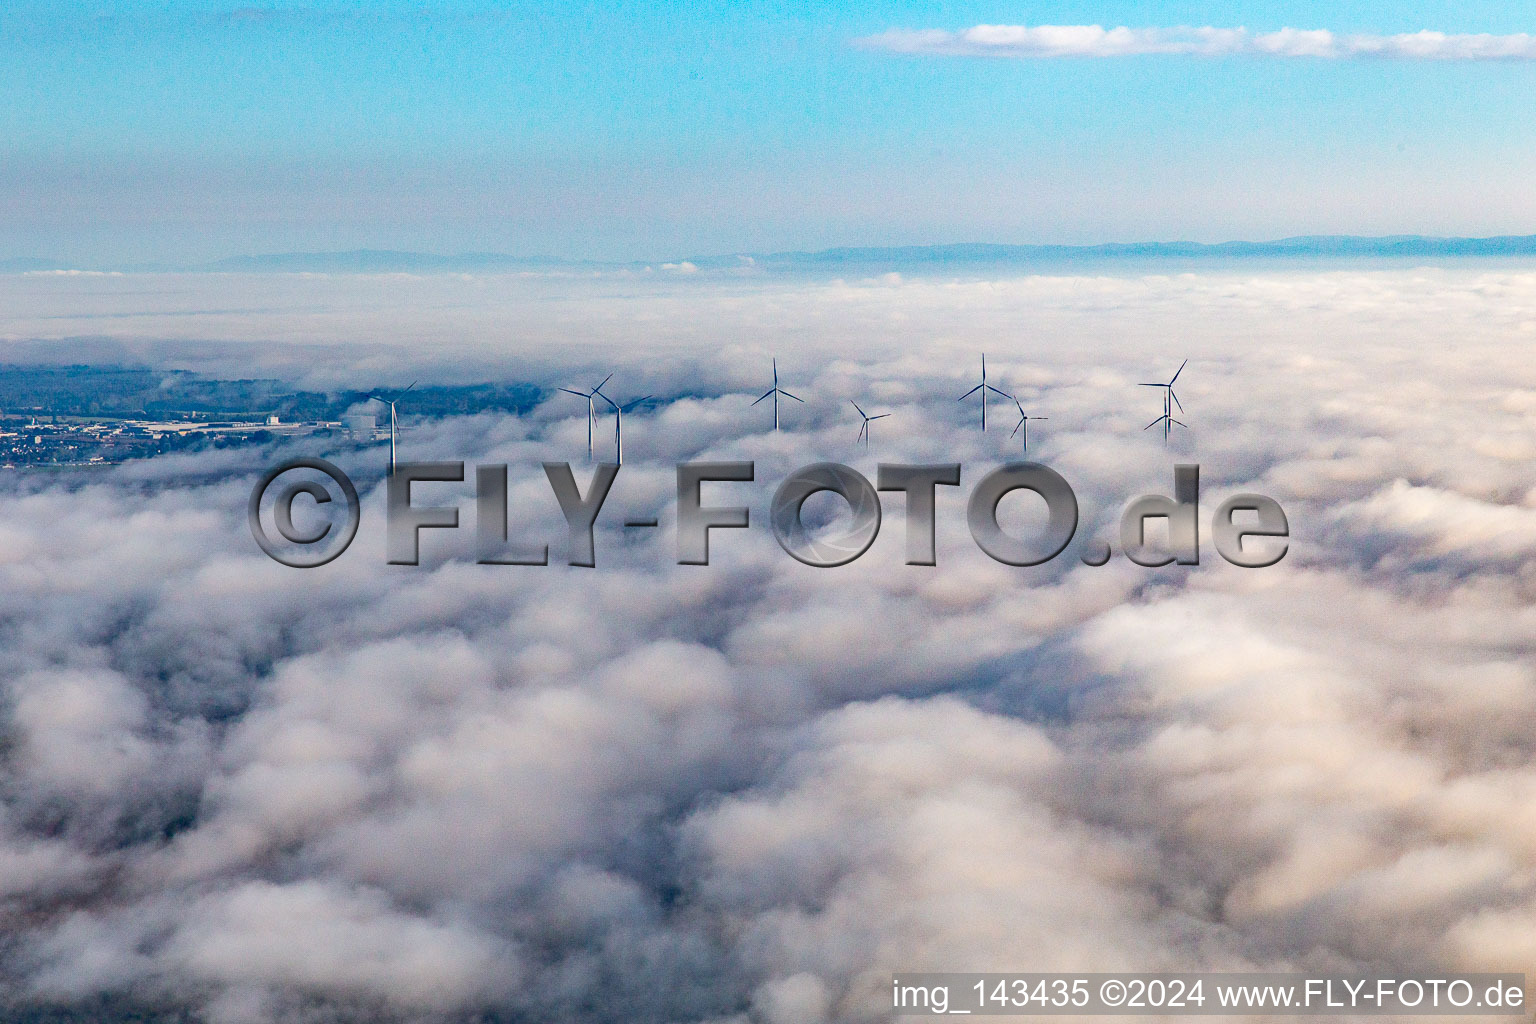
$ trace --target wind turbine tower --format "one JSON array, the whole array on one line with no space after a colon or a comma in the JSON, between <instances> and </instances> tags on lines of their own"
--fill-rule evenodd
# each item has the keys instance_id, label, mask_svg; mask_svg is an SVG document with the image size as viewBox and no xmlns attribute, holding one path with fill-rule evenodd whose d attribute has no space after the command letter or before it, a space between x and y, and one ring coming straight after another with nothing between
<instances>
[{"instance_id":1,"label":"wind turbine tower","mask_svg":"<svg viewBox=\"0 0 1536 1024\"><path fill-rule=\"evenodd\" d=\"M649 399L650 395L635 399L621 406L600 390L601 386L592 393L604 400L614 410L615 418L615 430L616 464L622 466L623 462L622 453L622 418L623 414Z\"/></svg>"}]
</instances>

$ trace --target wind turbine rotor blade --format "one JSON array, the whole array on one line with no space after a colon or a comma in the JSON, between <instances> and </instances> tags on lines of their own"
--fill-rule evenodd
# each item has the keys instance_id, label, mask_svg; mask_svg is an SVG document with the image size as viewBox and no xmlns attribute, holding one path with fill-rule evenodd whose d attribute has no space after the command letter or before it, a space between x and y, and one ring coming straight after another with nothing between
<instances>
[{"instance_id":1,"label":"wind turbine rotor blade","mask_svg":"<svg viewBox=\"0 0 1536 1024\"><path fill-rule=\"evenodd\" d=\"M859 413L866 421L868 417L864 412L857 402L850 399L850 402Z\"/></svg>"},{"instance_id":2,"label":"wind turbine rotor blade","mask_svg":"<svg viewBox=\"0 0 1536 1024\"><path fill-rule=\"evenodd\" d=\"M996 394L1011 400L1016 400L1015 396L1001 390L989 384L985 386L986 388Z\"/></svg>"},{"instance_id":3,"label":"wind turbine rotor blade","mask_svg":"<svg viewBox=\"0 0 1536 1024\"><path fill-rule=\"evenodd\" d=\"M415 388L419 381L419 380L412 382L409 386L397 395L397 399L401 395L403 395L408 392Z\"/></svg>"},{"instance_id":4,"label":"wind turbine rotor blade","mask_svg":"<svg viewBox=\"0 0 1536 1024\"><path fill-rule=\"evenodd\" d=\"M1020 421L1016 425L1014 429L1010 434L1010 438L1016 435L1018 431L1024 424L1024 422L1027 417L1021 417Z\"/></svg>"},{"instance_id":5,"label":"wind turbine rotor blade","mask_svg":"<svg viewBox=\"0 0 1536 1024\"><path fill-rule=\"evenodd\" d=\"M871 421L889 417L892 414L886 413L888 414L880 414L872 416L868 418Z\"/></svg>"},{"instance_id":6,"label":"wind turbine rotor blade","mask_svg":"<svg viewBox=\"0 0 1536 1024\"><path fill-rule=\"evenodd\" d=\"M1163 422L1168 417L1160 416L1142 429L1146 430L1149 429Z\"/></svg>"},{"instance_id":7,"label":"wind turbine rotor blade","mask_svg":"<svg viewBox=\"0 0 1536 1024\"><path fill-rule=\"evenodd\" d=\"M775 393L771 390L764 394L758 399L750 404L753 406L772 396Z\"/></svg>"},{"instance_id":8,"label":"wind turbine rotor blade","mask_svg":"<svg viewBox=\"0 0 1536 1024\"><path fill-rule=\"evenodd\" d=\"M590 397L588 394L570 389L561 387L557 390L573 395L586 398Z\"/></svg>"},{"instance_id":9,"label":"wind turbine rotor blade","mask_svg":"<svg viewBox=\"0 0 1536 1024\"><path fill-rule=\"evenodd\" d=\"M979 384L956 400L962 401L969 397L976 392L982 389L985 386Z\"/></svg>"},{"instance_id":10,"label":"wind turbine rotor blade","mask_svg":"<svg viewBox=\"0 0 1536 1024\"><path fill-rule=\"evenodd\" d=\"M629 411L642 403L649 400L652 396L648 395L634 400L628 403L623 407L625 411Z\"/></svg>"},{"instance_id":11,"label":"wind turbine rotor blade","mask_svg":"<svg viewBox=\"0 0 1536 1024\"><path fill-rule=\"evenodd\" d=\"M1138 386L1147 386L1160 388L1164 388L1169 386L1169 385L1158 383L1139 383Z\"/></svg>"},{"instance_id":12,"label":"wind turbine rotor blade","mask_svg":"<svg viewBox=\"0 0 1536 1024\"><path fill-rule=\"evenodd\" d=\"M804 404L804 400L790 393L780 390L779 393L785 397L792 399L803 404Z\"/></svg>"},{"instance_id":13,"label":"wind turbine rotor blade","mask_svg":"<svg viewBox=\"0 0 1536 1024\"><path fill-rule=\"evenodd\" d=\"M1183 412L1182 406L1178 399L1176 394L1170 385L1168 393L1181 412Z\"/></svg>"},{"instance_id":14,"label":"wind turbine rotor blade","mask_svg":"<svg viewBox=\"0 0 1536 1024\"><path fill-rule=\"evenodd\" d=\"M615 374L610 373L602 382L593 389L594 393L598 391L610 381Z\"/></svg>"},{"instance_id":15,"label":"wind turbine rotor blade","mask_svg":"<svg viewBox=\"0 0 1536 1024\"><path fill-rule=\"evenodd\" d=\"M1187 364L1189 360L1186 358L1181 365L1169 383L1170 389L1172 385L1178 378Z\"/></svg>"}]
</instances>

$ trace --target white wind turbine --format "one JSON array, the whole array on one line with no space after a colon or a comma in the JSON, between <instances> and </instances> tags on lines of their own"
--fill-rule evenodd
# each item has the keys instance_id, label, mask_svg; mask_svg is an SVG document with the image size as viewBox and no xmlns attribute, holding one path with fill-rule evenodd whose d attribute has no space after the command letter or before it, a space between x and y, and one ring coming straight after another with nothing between
<instances>
[{"instance_id":1,"label":"white wind turbine","mask_svg":"<svg viewBox=\"0 0 1536 1024\"><path fill-rule=\"evenodd\" d=\"M388 406L390 414L390 475L394 474L396 466L397 425L396 402L406 393L413 389L419 381L414 381L407 388L388 399L382 398L377 395L370 395L368 400L377 401Z\"/></svg>"},{"instance_id":2,"label":"white wind turbine","mask_svg":"<svg viewBox=\"0 0 1536 1024\"><path fill-rule=\"evenodd\" d=\"M773 358L773 387L758 399L750 404L754 406L769 397L773 397L774 431L778 431L780 427L779 400L780 394L803 404L803 400L794 395L782 390L779 386L776 363L776 358Z\"/></svg>"},{"instance_id":3,"label":"white wind turbine","mask_svg":"<svg viewBox=\"0 0 1536 1024\"><path fill-rule=\"evenodd\" d=\"M1173 386L1187 364L1189 359L1185 359L1170 381L1165 384L1157 383L1142 383L1138 386L1149 386L1163 389L1162 415L1147 425L1144 430L1148 429L1161 423L1163 427L1164 440L1166 446L1172 425L1184 426L1188 430L1188 425L1172 417L1171 413L1175 405L1182 414L1182 405L1178 399Z\"/></svg>"},{"instance_id":4,"label":"white wind turbine","mask_svg":"<svg viewBox=\"0 0 1536 1024\"><path fill-rule=\"evenodd\" d=\"M987 381L985 354L982 353L982 368L981 383L960 397L957 401L963 401L979 391L981 395L981 430L986 431L987 392L990 391L1005 398L1013 397L991 385Z\"/></svg>"},{"instance_id":5,"label":"white wind turbine","mask_svg":"<svg viewBox=\"0 0 1536 1024\"><path fill-rule=\"evenodd\" d=\"M856 439L856 444L862 441L868 448L870 432L869 424L875 420L887 417L892 414L887 413L872 415L867 414L856 402L850 399L851 403L861 416L863 421L858 435Z\"/></svg>"},{"instance_id":6,"label":"white wind turbine","mask_svg":"<svg viewBox=\"0 0 1536 1024\"><path fill-rule=\"evenodd\" d=\"M588 412L588 460L591 461L593 453L593 436L596 418L594 398L599 395L601 387L607 383L614 374L610 373L600 384L585 392L562 387L557 390L587 399Z\"/></svg>"},{"instance_id":7,"label":"white wind turbine","mask_svg":"<svg viewBox=\"0 0 1536 1024\"><path fill-rule=\"evenodd\" d=\"M1017 406L1019 413L1019 420L1009 438L1023 430L1023 447L1027 452L1027 420L1045 420L1049 417L1027 415L1022 405L1016 396L1010 396Z\"/></svg>"},{"instance_id":8,"label":"white wind turbine","mask_svg":"<svg viewBox=\"0 0 1536 1024\"><path fill-rule=\"evenodd\" d=\"M649 399L650 395L635 399L621 406L615 402L600 390L602 384L592 393L604 400L615 412L615 430L616 464L622 466L622 419L623 413L630 410ZM608 383L605 379L604 384Z\"/></svg>"}]
</instances>

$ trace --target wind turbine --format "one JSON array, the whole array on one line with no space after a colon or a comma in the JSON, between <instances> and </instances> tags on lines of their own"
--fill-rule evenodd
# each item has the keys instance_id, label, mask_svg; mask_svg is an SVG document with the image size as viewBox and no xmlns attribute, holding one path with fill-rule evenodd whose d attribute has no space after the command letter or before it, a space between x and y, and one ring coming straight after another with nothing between
<instances>
[{"instance_id":1,"label":"wind turbine","mask_svg":"<svg viewBox=\"0 0 1536 1024\"><path fill-rule=\"evenodd\" d=\"M875 420L888 417L889 413L870 415L864 412L857 402L850 400L851 403L861 416L863 421L858 435L856 439L856 444L862 441L868 448L870 431L869 424Z\"/></svg>"},{"instance_id":2,"label":"wind turbine","mask_svg":"<svg viewBox=\"0 0 1536 1024\"><path fill-rule=\"evenodd\" d=\"M624 412L632 409L650 398L650 395L635 399L621 406L616 403L600 390L601 385L592 393L601 398L611 406L615 413L615 430L616 464L622 466L622 416ZM604 384L608 383L605 379Z\"/></svg>"},{"instance_id":3,"label":"wind turbine","mask_svg":"<svg viewBox=\"0 0 1536 1024\"><path fill-rule=\"evenodd\" d=\"M590 463L593 452L593 435L596 416L595 412L594 397L600 393L600 388L610 380L613 375L612 373L600 383L600 384L588 391L584 392L562 387L557 390L580 397L584 397L587 401L588 409L588 457Z\"/></svg>"},{"instance_id":4,"label":"wind turbine","mask_svg":"<svg viewBox=\"0 0 1536 1024\"><path fill-rule=\"evenodd\" d=\"M396 464L397 425L396 403L403 395L413 389L419 381L413 381L413 383L390 399L385 399L375 395L370 395L368 400L377 401L388 406L390 413L390 475L394 475Z\"/></svg>"},{"instance_id":5,"label":"wind turbine","mask_svg":"<svg viewBox=\"0 0 1536 1024\"><path fill-rule=\"evenodd\" d=\"M1172 417L1171 413L1175 405L1182 414L1182 405L1178 399L1173 386L1189 359L1185 360L1167 384L1155 383L1142 383L1138 386L1150 386L1164 389L1162 408L1162 415L1147 425L1144 430L1162 423L1165 445L1169 437L1171 425L1179 425L1188 429L1188 425Z\"/></svg>"},{"instance_id":6,"label":"wind turbine","mask_svg":"<svg viewBox=\"0 0 1536 1024\"><path fill-rule=\"evenodd\" d=\"M1011 396L1014 401L1020 414L1019 420L1009 438L1023 430L1023 447L1027 452L1027 421L1032 420L1045 420L1050 418L1039 416L1030 416L1026 414L1024 409L1016 396Z\"/></svg>"},{"instance_id":7,"label":"wind turbine","mask_svg":"<svg viewBox=\"0 0 1536 1024\"><path fill-rule=\"evenodd\" d=\"M776 364L776 357L773 361L773 387L757 400L750 404L755 405L771 396L773 400L774 424L774 432L778 431L780 426L779 409L779 395L783 396L804 404L803 400L781 389L779 385Z\"/></svg>"},{"instance_id":8,"label":"wind turbine","mask_svg":"<svg viewBox=\"0 0 1536 1024\"><path fill-rule=\"evenodd\" d=\"M960 397L957 401L963 401L977 392L981 392L982 430L986 431L986 392L990 391L1003 397L1011 399L1013 397L987 383L987 375L985 357L983 352L982 357L982 370L981 383Z\"/></svg>"}]
</instances>

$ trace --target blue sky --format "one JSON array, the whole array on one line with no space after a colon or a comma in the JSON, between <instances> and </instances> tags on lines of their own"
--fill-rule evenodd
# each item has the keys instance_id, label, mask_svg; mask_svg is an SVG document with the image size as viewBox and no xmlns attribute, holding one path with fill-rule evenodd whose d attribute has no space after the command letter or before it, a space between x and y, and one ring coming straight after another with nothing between
<instances>
[{"instance_id":1,"label":"blue sky","mask_svg":"<svg viewBox=\"0 0 1536 1024\"><path fill-rule=\"evenodd\" d=\"M79 260L202 259L243 252L373 247L652 259L733 251L958 241L1093 242L1110 240L1259 238L1304 233L1536 233L1536 131L1531 124L1536 62L1176 55L1027 59L894 53L853 42L892 29L962 30L977 24L1326 29L1338 34L1536 32L1529 3L1372 2L1060 3L467 4L321 3L251 7L192 2L18 4L0 13L0 110L7 157L0 165L0 256L41 255Z\"/></svg>"}]
</instances>

